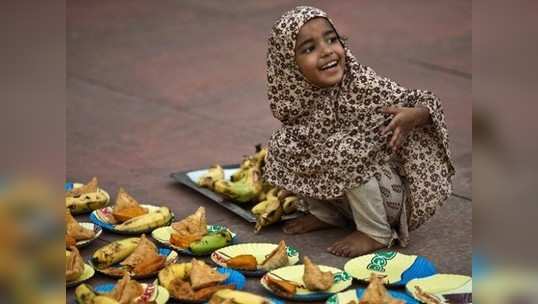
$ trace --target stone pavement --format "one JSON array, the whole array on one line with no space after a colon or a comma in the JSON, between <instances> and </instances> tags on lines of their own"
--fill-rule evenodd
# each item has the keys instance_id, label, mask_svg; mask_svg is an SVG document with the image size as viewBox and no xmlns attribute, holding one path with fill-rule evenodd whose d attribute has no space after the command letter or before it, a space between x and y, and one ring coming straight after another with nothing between
<instances>
[{"instance_id":1,"label":"stone pavement","mask_svg":"<svg viewBox=\"0 0 538 304\"><path fill-rule=\"evenodd\" d=\"M278 225L266 229L259 235L253 235L253 227L240 218L192 191L174 183L168 176L171 172L204 167L214 163L227 164L238 163L243 155L252 153L255 144L265 142L279 123L270 114L265 89L265 59L267 38L273 23L286 11L304 2L287 0L267 1L167 0L74 1L67 2L67 180L84 181L98 175L101 184L114 198L120 185L143 202L162 202L172 208L178 218L188 215L199 206L206 206L209 222L225 224L238 233L242 241L275 242L283 238L320 263L342 268L347 259L333 256L324 250L330 243L344 236L349 231L334 229L297 236L285 236ZM408 87L430 89L442 99L447 117L453 156L457 171L453 195L431 222L412 233L410 246L400 250L405 253L423 255L434 261L440 272L470 274L472 233L471 183L472 115L471 92L471 1L389 1L311 1L306 3L327 10L341 33L348 37L353 52L361 62L374 68L378 74L387 76ZM97 248L118 237L105 232L102 239L81 251L88 257ZM246 288L263 293L256 280L250 279ZM108 278L97 275L88 283L111 282ZM72 299L72 289L68 289L68 298Z\"/></svg>"}]
</instances>

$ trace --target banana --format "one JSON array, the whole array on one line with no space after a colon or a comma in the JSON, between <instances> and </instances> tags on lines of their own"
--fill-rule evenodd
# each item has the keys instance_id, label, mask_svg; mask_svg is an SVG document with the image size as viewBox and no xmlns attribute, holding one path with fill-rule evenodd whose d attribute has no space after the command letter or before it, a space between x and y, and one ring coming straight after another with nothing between
<instances>
[{"instance_id":1,"label":"banana","mask_svg":"<svg viewBox=\"0 0 538 304\"><path fill-rule=\"evenodd\" d=\"M103 269L123 260L133 252L137 246L141 238L128 238L121 240L115 241L97 250L93 255L91 259L92 263L95 267L99 269Z\"/></svg>"},{"instance_id":2,"label":"banana","mask_svg":"<svg viewBox=\"0 0 538 304\"><path fill-rule=\"evenodd\" d=\"M283 202L282 203L282 207L285 214L289 214L295 212L298 208L297 204L298 202L298 198L295 196L287 196L289 197L285 197Z\"/></svg>"},{"instance_id":3,"label":"banana","mask_svg":"<svg viewBox=\"0 0 538 304\"><path fill-rule=\"evenodd\" d=\"M171 264L167 266L158 273L159 283L161 285L167 289L169 289L169 286L172 281L177 278L184 279L188 278L192 267L192 263L180 263L178 264Z\"/></svg>"},{"instance_id":4,"label":"banana","mask_svg":"<svg viewBox=\"0 0 538 304\"><path fill-rule=\"evenodd\" d=\"M198 179L197 184L201 187L205 187L211 189L213 188L213 183L218 180L224 180L224 171L223 169L220 165L216 164L209 168L209 169L207 173L202 176Z\"/></svg>"},{"instance_id":5,"label":"banana","mask_svg":"<svg viewBox=\"0 0 538 304\"><path fill-rule=\"evenodd\" d=\"M230 179L233 183L234 182L238 181L244 178L247 174L248 169L255 167L260 171L265 160L266 155L268 151L267 148L261 148L261 146L257 146L256 148L257 153L251 156L246 157L241 163L238 171L233 174Z\"/></svg>"},{"instance_id":6,"label":"banana","mask_svg":"<svg viewBox=\"0 0 538 304\"><path fill-rule=\"evenodd\" d=\"M75 299L78 304L91 304L93 299L93 298L97 296L95 292L89 285L85 284L80 284L75 290Z\"/></svg>"},{"instance_id":7,"label":"banana","mask_svg":"<svg viewBox=\"0 0 538 304\"><path fill-rule=\"evenodd\" d=\"M264 227L272 224L279 221L284 213L283 208L281 203L278 199L269 199L264 211L260 214L256 216L255 234L257 233Z\"/></svg>"},{"instance_id":8,"label":"banana","mask_svg":"<svg viewBox=\"0 0 538 304\"><path fill-rule=\"evenodd\" d=\"M278 188L273 188L267 192L265 200L260 202L251 209L251 212L256 216L263 214L267 208L270 200L277 200L277 193L279 192Z\"/></svg>"},{"instance_id":9,"label":"banana","mask_svg":"<svg viewBox=\"0 0 538 304\"><path fill-rule=\"evenodd\" d=\"M214 189L215 191L224 195L236 202L241 203L245 203L250 201L258 196L262 190L263 186L261 178L261 173L259 169L255 166L246 170L246 174L240 180L233 182L228 181L224 180L219 180L214 183Z\"/></svg>"},{"instance_id":10,"label":"banana","mask_svg":"<svg viewBox=\"0 0 538 304\"><path fill-rule=\"evenodd\" d=\"M102 295L104 296L97 296L93 298L91 304L120 304L119 302L114 299L110 297L106 296Z\"/></svg>"},{"instance_id":11,"label":"banana","mask_svg":"<svg viewBox=\"0 0 538 304\"><path fill-rule=\"evenodd\" d=\"M225 230L218 233L209 234L203 237L201 240L193 242L190 244L189 248L193 254L198 255L205 255L210 253L216 250L231 244L232 240L232 236L229 231Z\"/></svg>"},{"instance_id":12,"label":"banana","mask_svg":"<svg viewBox=\"0 0 538 304\"><path fill-rule=\"evenodd\" d=\"M215 302L218 303L225 302L227 300L234 304L268 304L270 303L266 298L247 292L228 289L222 289L213 294L212 301L216 301L217 300L221 302Z\"/></svg>"},{"instance_id":13,"label":"banana","mask_svg":"<svg viewBox=\"0 0 538 304\"><path fill-rule=\"evenodd\" d=\"M74 197L65 197L66 206L71 212L73 214L79 214L86 213L105 207L109 202L109 197L105 193L101 191L97 191L97 192L81 194L80 196Z\"/></svg>"},{"instance_id":14,"label":"banana","mask_svg":"<svg viewBox=\"0 0 538 304\"><path fill-rule=\"evenodd\" d=\"M149 212L149 213L130 219L120 224L115 226L115 229L122 232L135 233L140 233L155 229L155 228L163 226L167 224L172 220L173 216L169 208L165 207L160 207L158 210Z\"/></svg>"}]
</instances>

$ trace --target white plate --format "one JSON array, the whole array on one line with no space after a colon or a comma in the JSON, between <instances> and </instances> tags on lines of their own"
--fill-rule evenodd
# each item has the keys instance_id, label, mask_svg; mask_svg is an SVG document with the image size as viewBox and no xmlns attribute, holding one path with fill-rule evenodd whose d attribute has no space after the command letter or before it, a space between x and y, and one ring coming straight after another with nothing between
<instances>
[{"instance_id":1,"label":"white plate","mask_svg":"<svg viewBox=\"0 0 538 304\"><path fill-rule=\"evenodd\" d=\"M95 274L95 270L93 269L91 265L85 263L84 266L84 270L80 277L75 280L68 282L66 282L66 287L69 287L77 285L91 278Z\"/></svg>"},{"instance_id":2,"label":"white plate","mask_svg":"<svg viewBox=\"0 0 538 304\"><path fill-rule=\"evenodd\" d=\"M79 224L85 228L92 230L95 232L95 236L93 238L85 240L81 240L76 242L76 247L80 247L79 248L87 245L99 237L102 233L103 229L99 226L92 223L86 222L80 222Z\"/></svg>"},{"instance_id":3,"label":"white plate","mask_svg":"<svg viewBox=\"0 0 538 304\"><path fill-rule=\"evenodd\" d=\"M351 286L352 282L352 277L347 273L340 269L334 267L319 265L320 270L325 272L330 270L334 275L334 283L331 288L325 291L311 291L305 288L297 288L296 294L292 296L284 296L276 293L268 286L267 281L269 275L276 279L282 279L294 282L304 286L303 278L304 270L304 265L293 265L273 270L265 274L260 281L263 287L272 293L280 297L296 301L317 301L324 300L336 293L340 292Z\"/></svg>"},{"instance_id":4,"label":"white plate","mask_svg":"<svg viewBox=\"0 0 538 304\"><path fill-rule=\"evenodd\" d=\"M468 276L449 274L438 274L429 277L411 280L406 285L407 294L409 294L418 300L418 299L415 295L416 286L420 287L423 291L428 293L437 298L443 303L449 303L450 297L472 297L472 278ZM471 303L472 300L467 302ZM460 304L460 301L456 302Z\"/></svg>"},{"instance_id":5,"label":"white plate","mask_svg":"<svg viewBox=\"0 0 538 304\"><path fill-rule=\"evenodd\" d=\"M115 233L124 234L140 234L150 232L159 227L150 227L144 230L132 232L128 231L122 231L115 228L120 224L113 224L107 219L106 214L112 214L112 206L107 207L103 208L93 211L90 215L90 220L94 223L100 226L105 229ZM142 204L139 206L146 208L149 213L159 210L163 206L159 206L146 204ZM167 207L170 210L171 216L170 220L163 225L169 225L174 219L174 213Z\"/></svg>"}]
</instances>

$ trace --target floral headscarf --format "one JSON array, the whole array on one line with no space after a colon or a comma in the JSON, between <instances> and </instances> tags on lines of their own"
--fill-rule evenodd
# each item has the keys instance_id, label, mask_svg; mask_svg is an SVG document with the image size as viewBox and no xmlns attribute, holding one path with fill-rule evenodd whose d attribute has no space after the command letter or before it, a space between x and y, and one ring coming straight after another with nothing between
<instances>
[{"instance_id":1,"label":"floral headscarf","mask_svg":"<svg viewBox=\"0 0 538 304\"><path fill-rule=\"evenodd\" d=\"M295 42L300 28L311 19L318 17L326 18L334 29L334 24L323 11L313 7L301 6L286 13L275 23L269 42L267 61L268 96L273 116L282 122L282 126L274 131L269 141L264 176L269 183L304 196L320 199L333 199L342 197L345 191L361 185L377 174L382 174L381 168L396 157L400 160L399 170L408 187L409 229L415 229L430 218L451 193L451 182L454 172L448 148L448 135L441 103L431 92L407 89L389 79L378 76L372 69L359 63L341 40L346 53L344 78L341 83L329 88L318 88L308 82L301 73L295 61ZM391 106L413 107L418 105L428 108L433 123L412 131L398 153L394 155L387 146L388 138L381 135L382 128L390 122L392 117L379 111L384 107Z\"/></svg>"}]
</instances>

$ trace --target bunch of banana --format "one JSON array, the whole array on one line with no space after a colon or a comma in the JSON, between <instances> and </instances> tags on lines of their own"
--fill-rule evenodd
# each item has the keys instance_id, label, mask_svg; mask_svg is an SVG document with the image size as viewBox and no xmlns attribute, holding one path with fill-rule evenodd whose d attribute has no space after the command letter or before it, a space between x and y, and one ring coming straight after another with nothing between
<instances>
[{"instance_id":1,"label":"bunch of banana","mask_svg":"<svg viewBox=\"0 0 538 304\"><path fill-rule=\"evenodd\" d=\"M261 171L268 151L267 148L263 148L262 149L260 145L256 145L256 152L253 156L248 156L241 162L239 170L233 174L230 179L233 182L238 181L244 178L250 168L255 167Z\"/></svg>"},{"instance_id":2,"label":"bunch of banana","mask_svg":"<svg viewBox=\"0 0 538 304\"><path fill-rule=\"evenodd\" d=\"M220 180L224 180L224 171L223 169L220 165L216 164L209 168L208 172L202 176L198 179L197 184L201 187L210 188L208 189L213 189L213 185L216 181Z\"/></svg>"},{"instance_id":3,"label":"bunch of banana","mask_svg":"<svg viewBox=\"0 0 538 304\"><path fill-rule=\"evenodd\" d=\"M72 214L79 214L86 213L105 207L109 202L109 197L105 193L101 191L90 193L86 193L79 196L71 196L65 198L66 206Z\"/></svg>"},{"instance_id":4,"label":"bunch of banana","mask_svg":"<svg viewBox=\"0 0 538 304\"><path fill-rule=\"evenodd\" d=\"M150 212L143 215L132 218L120 224L115 226L116 230L127 233L140 233L155 229L156 228L167 225L171 221L173 220L173 215L169 208L163 206L156 210Z\"/></svg>"},{"instance_id":5,"label":"bunch of banana","mask_svg":"<svg viewBox=\"0 0 538 304\"><path fill-rule=\"evenodd\" d=\"M297 206L298 198L287 191L274 187L267 192L265 196L265 200L260 202L251 209L251 211L256 217L256 221L255 232L257 233L264 227L270 225L279 221L284 214L288 214L297 211Z\"/></svg>"},{"instance_id":6,"label":"bunch of banana","mask_svg":"<svg viewBox=\"0 0 538 304\"><path fill-rule=\"evenodd\" d=\"M140 238L128 238L112 242L97 250L92 256L91 261L94 266L99 269L104 269L123 260L128 256L135 250L138 245Z\"/></svg>"},{"instance_id":7,"label":"bunch of banana","mask_svg":"<svg viewBox=\"0 0 538 304\"><path fill-rule=\"evenodd\" d=\"M263 187L263 183L261 177L261 173L258 166L252 166L244 171L241 175L241 179L235 181L219 180L214 183L214 189L215 191L224 195L234 201L240 203L246 203L258 197Z\"/></svg>"}]
</instances>

